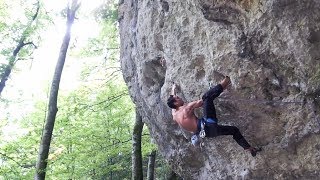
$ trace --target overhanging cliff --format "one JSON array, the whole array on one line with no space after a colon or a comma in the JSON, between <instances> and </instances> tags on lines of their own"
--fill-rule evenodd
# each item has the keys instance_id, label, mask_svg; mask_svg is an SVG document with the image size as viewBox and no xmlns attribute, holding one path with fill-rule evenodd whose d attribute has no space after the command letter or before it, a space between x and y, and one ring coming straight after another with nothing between
<instances>
[{"instance_id":1,"label":"overhanging cliff","mask_svg":"<svg viewBox=\"0 0 320 180\"><path fill-rule=\"evenodd\" d=\"M124 78L129 88L130 94L149 128L152 136L158 145L161 152L170 163L176 172L186 179L317 179L320 175L320 39L320 0L184 0L180 1L150 0L120 0L119 15L121 46L121 62ZM171 111L165 104L173 82L180 84L181 90L178 94L188 102L199 99L208 88L209 82L218 83L225 75L230 75L233 85L215 101L220 124L228 124L237 126L251 144L263 147L264 151L254 158L234 142L231 136L219 137L205 140L205 147L201 149L190 145L190 134L181 130L172 120Z\"/></svg>"}]
</instances>

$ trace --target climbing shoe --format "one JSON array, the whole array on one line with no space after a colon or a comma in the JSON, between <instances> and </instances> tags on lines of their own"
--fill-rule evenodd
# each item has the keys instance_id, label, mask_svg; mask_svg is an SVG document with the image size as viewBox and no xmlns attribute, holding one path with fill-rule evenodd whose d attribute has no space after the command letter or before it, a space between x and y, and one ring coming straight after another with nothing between
<instances>
[{"instance_id":1,"label":"climbing shoe","mask_svg":"<svg viewBox=\"0 0 320 180\"><path fill-rule=\"evenodd\" d=\"M223 90L227 88L227 86L231 84L231 81L229 76L225 76L225 77L220 83L223 88Z\"/></svg>"},{"instance_id":2,"label":"climbing shoe","mask_svg":"<svg viewBox=\"0 0 320 180\"><path fill-rule=\"evenodd\" d=\"M262 151L262 148L260 147L257 148L251 147L246 150L249 150L252 156L254 157L258 154L256 153Z\"/></svg>"}]
</instances>

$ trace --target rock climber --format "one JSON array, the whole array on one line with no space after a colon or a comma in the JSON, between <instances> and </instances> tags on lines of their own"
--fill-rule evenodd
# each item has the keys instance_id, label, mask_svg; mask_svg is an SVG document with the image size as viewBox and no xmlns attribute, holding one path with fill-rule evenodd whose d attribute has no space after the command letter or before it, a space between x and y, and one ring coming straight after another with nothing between
<instances>
[{"instance_id":1,"label":"rock climber","mask_svg":"<svg viewBox=\"0 0 320 180\"><path fill-rule=\"evenodd\" d=\"M242 147L250 152L253 157L256 156L257 152L262 150L260 148L256 148L251 146L243 136L240 132L238 128L234 126L228 126L218 125L218 120L216 116L216 112L213 100L221 94L231 82L229 77L227 76L217 85L211 88L203 95L201 100L194 101L189 103L185 103L180 97L176 95L177 88L178 88L176 84L173 84L170 96L167 101L168 106L172 109L173 120L177 122L179 126L188 131L194 133L194 136L198 136L202 128L205 133L205 137L214 137L224 135L232 135L234 140ZM194 113L194 109L203 107L203 111L204 117L198 119Z\"/></svg>"}]
</instances>

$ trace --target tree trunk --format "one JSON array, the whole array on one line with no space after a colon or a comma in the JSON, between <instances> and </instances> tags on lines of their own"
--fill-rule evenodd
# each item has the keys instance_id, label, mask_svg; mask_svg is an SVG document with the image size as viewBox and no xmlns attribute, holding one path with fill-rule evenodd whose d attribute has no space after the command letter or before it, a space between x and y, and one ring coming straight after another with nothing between
<instances>
[{"instance_id":1,"label":"tree trunk","mask_svg":"<svg viewBox=\"0 0 320 180\"><path fill-rule=\"evenodd\" d=\"M0 72L0 94L0 96L2 92L8 79L15 64L16 63L18 54L23 47L27 45L31 45L36 46L31 42L24 43L27 37L27 33L30 29L32 25L32 24L36 19L39 13L40 5L39 0L36 5L37 5L35 14L33 15L26 28L23 32L20 38L16 47L13 51L12 56L9 57L9 61L7 65L4 66L4 68L3 72Z\"/></svg>"},{"instance_id":2,"label":"tree trunk","mask_svg":"<svg viewBox=\"0 0 320 180\"><path fill-rule=\"evenodd\" d=\"M155 161L156 159L156 151L154 150L150 153L149 157L148 164L147 179L149 180L153 180L154 178Z\"/></svg>"},{"instance_id":3,"label":"tree trunk","mask_svg":"<svg viewBox=\"0 0 320 180\"><path fill-rule=\"evenodd\" d=\"M143 178L142 157L141 146L141 139L143 127L144 123L142 122L142 118L139 113L137 109L136 110L136 118L133 131L132 140L132 179L135 180L142 180Z\"/></svg>"},{"instance_id":4,"label":"tree trunk","mask_svg":"<svg viewBox=\"0 0 320 180\"><path fill-rule=\"evenodd\" d=\"M60 81L63 69L70 40L70 32L75 16L76 11L79 7L77 0L73 0L71 5L68 6L67 15L67 27L66 31L60 50L59 57L57 62L56 67L51 86L48 108L48 114L46 119L45 126L42 133L42 137L39 149L38 157L36 165L36 169L35 178L37 180L41 180L45 179L46 170L48 161L48 157L53 130L57 111L58 111L57 105L57 101Z\"/></svg>"}]
</instances>

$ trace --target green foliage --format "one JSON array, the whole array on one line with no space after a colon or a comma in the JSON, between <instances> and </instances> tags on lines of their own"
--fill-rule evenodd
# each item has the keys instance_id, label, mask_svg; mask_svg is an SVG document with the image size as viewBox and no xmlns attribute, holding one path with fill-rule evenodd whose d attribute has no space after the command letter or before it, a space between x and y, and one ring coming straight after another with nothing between
<instances>
[{"instance_id":1,"label":"green foliage","mask_svg":"<svg viewBox=\"0 0 320 180\"><path fill-rule=\"evenodd\" d=\"M59 99L59 110L49 157L49 162L48 177L54 179L64 179L68 177L75 179L81 179L85 177L93 179L104 176L112 171L114 177L118 171L121 174L129 174L130 169L127 168L130 161L131 147L131 129L134 117L133 110L134 108L127 93L123 93L126 89L125 85L108 83L103 87L89 94L85 88L81 88ZM45 103L38 103L36 112L24 119L22 128L28 132L16 141L8 142L3 146L0 147L0 152L11 158L3 156L0 158L3 162L0 174L7 174L3 177L10 179L32 177L34 170L33 164L35 163L39 140L41 133L46 106ZM127 173L122 172L127 171Z\"/></svg>"},{"instance_id":2,"label":"green foliage","mask_svg":"<svg viewBox=\"0 0 320 180\"><path fill-rule=\"evenodd\" d=\"M170 166L167 163L162 156L158 154L157 153L156 163L157 165L155 169L155 177L159 177L156 179L162 180L166 180L170 178L170 174L172 170Z\"/></svg>"},{"instance_id":3,"label":"green foliage","mask_svg":"<svg viewBox=\"0 0 320 180\"><path fill-rule=\"evenodd\" d=\"M84 47L78 53L79 56L92 56L103 55L106 59L116 61L118 60L119 52L119 44L120 44L118 35L117 10L117 1L111 0L103 4L94 11L93 15L95 16L95 20L100 24L101 29L98 36L88 40L88 44Z\"/></svg>"},{"instance_id":4,"label":"green foliage","mask_svg":"<svg viewBox=\"0 0 320 180\"><path fill-rule=\"evenodd\" d=\"M88 44L79 51L78 54L80 57L91 56L104 55L106 59L113 60L115 61L118 60L119 50L119 41L117 33L118 33L117 24L109 19L109 21L101 22L101 26L102 28L98 36L93 38L88 39Z\"/></svg>"},{"instance_id":5,"label":"green foliage","mask_svg":"<svg viewBox=\"0 0 320 180\"><path fill-rule=\"evenodd\" d=\"M106 86L99 90L101 93L94 92L90 94L86 94L86 90L79 90L71 94L63 100L61 100L61 107L59 111L58 120L56 126L55 137L51 146L61 150L52 160L53 164L50 169L54 169L49 176L58 177L71 177L71 173L75 175L71 178L77 179L83 177L93 178L93 176L100 177L107 172L121 170L125 168L118 163L116 165L112 163L122 156L130 154L130 142L131 132L130 128L132 123L133 114L132 113L133 105L126 94L118 97L118 90L123 91L121 88L117 90L117 86L108 83ZM90 175L92 171L95 171L94 175ZM66 173L61 175L61 171ZM60 166L55 165L60 164Z\"/></svg>"},{"instance_id":6,"label":"green foliage","mask_svg":"<svg viewBox=\"0 0 320 180\"><path fill-rule=\"evenodd\" d=\"M33 113L28 116L25 120L23 124L21 129L17 129L17 133L19 134L18 138L14 140L4 140L3 134L1 134L0 139L2 140L2 144L0 144L0 157L1 163L0 174L0 178L9 179L31 179L33 178L36 160L38 149L39 140L40 140L42 124L41 121L43 121L43 116L37 113Z\"/></svg>"},{"instance_id":7,"label":"green foliage","mask_svg":"<svg viewBox=\"0 0 320 180\"><path fill-rule=\"evenodd\" d=\"M8 49L13 48L17 45L18 41L23 37L27 38L28 37L32 34L34 25L29 23L33 22L31 20L32 17L36 11L37 5L35 5L35 1L27 1L29 2L23 1L11 1L5 0L7 1L3 1L4 7L6 7L6 9L2 9L1 11L3 15L0 20L2 27L1 31L0 36L2 40L2 46L4 46L0 49L4 49L4 47L8 47ZM17 11L12 11L15 9Z\"/></svg>"},{"instance_id":8,"label":"green foliage","mask_svg":"<svg viewBox=\"0 0 320 180\"><path fill-rule=\"evenodd\" d=\"M95 18L99 21L109 21L116 22L118 18L118 1L116 0L111 0L104 3L99 7L96 10L95 8L94 14Z\"/></svg>"},{"instance_id":9,"label":"green foliage","mask_svg":"<svg viewBox=\"0 0 320 180\"><path fill-rule=\"evenodd\" d=\"M49 156L49 165L47 171L47 179L111 179L131 179L131 159L131 150L132 144L131 140L133 124L135 119L135 109L127 92L127 88L120 76L115 79L117 80L109 81L90 82L90 85L85 83L80 87L70 93L60 96L59 101L59 108ZM32 179L35 169L35 162L46 112L47 103L39 102L35 105L36 111L23 119L20 132L24 131L20 138L14 141L3 143L6 145L0 146L0 152L7 156L1 155L2 167L0 171L0 178L11 179ZM150 144L150 138L146 126L143 131L142 141L145 170L147 167L147 158L149 153L157 147L153 144ZM162 175L163 167L158 175ZM99 76L98 72L93 73ZM2 126L6 126L5 122Z\"/></svg>"},{"instance_id":10,"label":"green foliage","mask_svg":"<svg viewBox=\"0 0 320 180\"><path fill-rule=\"evenodd\" d=\"M8 0L4 0L0 2L1 9L0 12L0 36L1 42L0 47L1 51L0 52L1 62L0 74L2 79L3 71L5 66L12 68L17 61L21 59L30 59L32 55L33 51L40 42L40 32L48 23L49 18L46 13L42 12L42 8L37 14L37 17L34 22L35 15L39 7L38 0L25 1L21 0L10 1ZM19 43L28 44L21 48L16 57L13 52L18 48Z\"/></svg>"},{"instance_id":11,"label":"green foliage","mask_svg":"<svg viewBox=\"0 0 320 180\"><path fill-rule=\"evenodd\" d=\"M81 84L74 90L67 92L59 92L58 112L48 160L47 179L131 179L131 152L132 144L131 140L133 124L135 120L135 108L128 94L127 87L123 81L118 60L119 54L119 43L117 21L117 6L115 1L107 1L112 3L105 4L95 11L96 18L102 27L98 36L91 39L87 45L79 52L73 51L79 57L86 57L86 60L80 59L74 62L79 64L84 62L81 73ZM36 103L33 113L27 115L22 120L15 122L20 125L17 131L18 135L15 140L5 141L5 134L0 133L0 179L33 179L40 140L47 109L47 103L43 100ZM0 10L0 28L1 32L0 36L3 40L1 47L1 57L8 57L12 55L12 50L23 33L26 42L33 40L41 42L40 35L47 22L51 20L45 13L40 13L36 22L28 26L27 22L33 11L31 1L22 2L21 7L30 7L21 12L23 19L11 21L9 18L5 18L1 15L9 15L10 6L5 3L9 1L0 1L0 6L6 8ZM149 153L157 147L151 143L148 130L145 125L143 132L142 141L144 167L146 171ZM158 177L165 177L168 168L162 158L158 163ZM29 46L19 53L19 59L30 55L32 50ZM0 124L0 130L8 124L9 120L5 121L1 119ZM104 61L98 58L104 55Z\"/></svg>"},{"instance_id":12,"label":"green foliage","mask_svg":"<svg viewBox=\"0 0 320 180\"><path fill-rule=\"evenodd\" d=\"M108 180L111 176L116 179L130 179L131 173L131 154L131 143L132 129L135 118L133 103L128 95L127 88L121 77L120 71L114 71L105 67L91 71L87 71L86 78L82 86L72 92L59 97L59 108L49 156L49 165L47 171L47 177L50 179L64 179L68 178L77 179L99 179L104 177ZM13 160L6 160L6 166L1 171L6 173L6 178L19 177L32 177L34 170L34 166L21 162L28 162L32 164L35 162L37 150L47 106L43 101L36 104L37 111L27 117L23 121L22 128L28 132L16 141L6 143L6 146L0 147L0 152L6 152L9 157L14 157ZM145 157L155 146L150 144L149 132L145 128L143 139L143 145ZM104 71L106 75L115 74L114 78L111 82L107 78L101 81L89 81L101 76ZM94 67L97 64L91 62ZM15 155L19 152L19 157ZM101 63L99 67L104 66ZM94 70L91 66L89 69ZM29 168L22 168L26 166Z\"/></svg>"},{"instance_id":13,"label":"green foliage","mask_svg":"<svg viewBox=\"0 0 320 180\"><path fill-rule=\"evenodd\" d=\"M5 2L6 1L2 1L2 0L0 2L0 32L1 32L5 29L6 25L6 24L4 20L4 18L8 12L7 11L7 6Z\"/></svg>"},{"instance_id":14,"label":"green foliage","mask_svg":"<svg viewBox=\"0 0 320 180\"><path fill-rule=\"evenodd\" d=\"M0 170L0 174L3 175L8 179L22 179L20 178L32 179L34 172L35 161L37 156L39 135L37 136L32 136L33 132L29 132L29 133L21 138L20 138L15 142L7 143L5 147L1 147L2 154L1 152L1 158L3 162L2 167Z\"/></svg>"}]
</instances>

